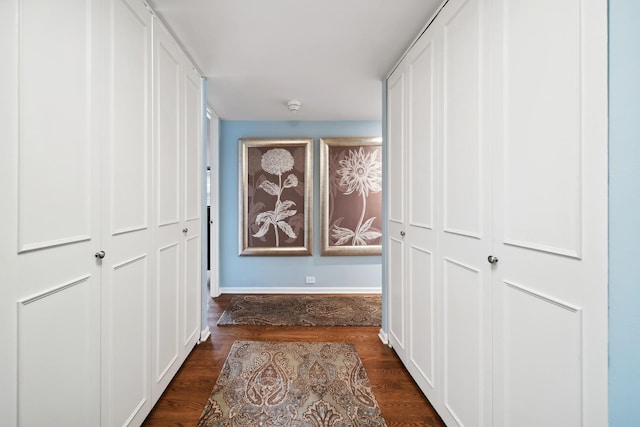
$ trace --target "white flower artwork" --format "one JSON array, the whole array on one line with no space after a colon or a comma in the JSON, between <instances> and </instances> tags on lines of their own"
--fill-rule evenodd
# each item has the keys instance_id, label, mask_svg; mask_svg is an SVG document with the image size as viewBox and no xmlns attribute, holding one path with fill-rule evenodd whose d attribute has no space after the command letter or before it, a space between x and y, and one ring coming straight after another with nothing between
<instances>
[{"instance_id":1,"label":"white flower artwork","mask_svg":"<svg viewBox=\"0 0 640 427\"><path fill-rule=\"evenodd\" d=\"M240 255L310 255L310 234L309 225L311 186L311 139L278 140L262 139L241 139L241 188L243 217L240 236Z\"/></svg>"},{"instance_id":2,"label":"white flower artwork","mask_svg":"<svg viewBox=\"0 0 640 427\"><path fill-rule=\"evenodd\" d=\"M295 215L297 211L291 208L297 204L291 200L281 200L282 193L285 189L298 187L298 178L293 174L289 174L283 184L282 179L283 174L292 170L294 165L294 158L290 152L281 148L275 148L269 150L262 155L261 164L262 168L265 172L278 176L278 185L266 179L260 183L259 188L263 190L270 195L277 197L275 205L275 209L259 213L256 218L255 223L261 227L257 233L253 234L253 237L263 237L270 229L272 225L275 233L275 246L280 247L279 234L278 228L293 240L297 237L292 227L288 224L287 219Z\"/></svg>"},{"instance_id":3,"label":"white flower artwork","mask_svg":"<svg viewBox=\"0 0 640 427\"><path fill-rule=\"evenodd\" d=\"M349 195L355 192L361 197L362 203L361 213L356 227L352 230L334 223L331 232L331 236L335 241L334 245L339 246L344 245L350 242L353 246L366 245L382 236L381 232L371 227L376 217L373 216L365 220L365 215L367 208L367 199L370 192L382 192L381 184L382 180L381 173L382 162L377 160L377 151L370 150L367 154L361 146L358 150L349 150L346 159L339 161L340 168L336 172L340 179L340 187L346 187L345 195Z\"/></svg>"},{"instance_id":4,"label":"white flower artwork","mask_svg":"<svg viewBox=\"0 0 640 427\"><path fill-rule=\"evenodd\" d=\"M321 150L321 169L324 175L320 185L325 208L323 212L323 255L371 255L380 253L382 236L380 212L381 208L382 174L381 143L379 138L323 138Z\"/></svg>"}]
</instances>

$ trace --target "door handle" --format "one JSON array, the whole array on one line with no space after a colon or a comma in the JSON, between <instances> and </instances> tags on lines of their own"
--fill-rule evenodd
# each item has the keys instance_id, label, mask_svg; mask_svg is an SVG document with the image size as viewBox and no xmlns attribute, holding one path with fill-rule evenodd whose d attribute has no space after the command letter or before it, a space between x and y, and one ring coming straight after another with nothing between
<instances>
[{"instance_id":1,"label":"door handle","mask_svg":"<svg viewBox=\"0 0 640 427\"><path fill-rule=\"evenodd\" d=\"M183 228L182 232L186 234L187 232L188 234L188 228Z\"/></svg>"},{"instance_id":2,"label":"door handle","mask_svg":"<svg viewBox=\"0 0 640 427\"><path fill-rule=\"evenodd\" d=\"M403 238L405 235L405 231L400 231L400 234Z\"/></svg>"},{"instance_id":3,"label":"door handle","mask_svg":"<svg viewBox=\"0 0 640 427\"><path fill-rule=\"evenodd\" d=\"M489 255L487 259L487 261L491 264L495 264L499 261L498 257L491 255Z\"/></svg>"},{"instance_id":4,"label":"door handle","mask_svg":"<svg viewBox=\"0 0 640 427\"><path fill-rule=\"evenodd\" d=\"M103 250L96 252L94 256L98 259L103 259L106 255L106 254Z\"/></svg>"}]
</instances>

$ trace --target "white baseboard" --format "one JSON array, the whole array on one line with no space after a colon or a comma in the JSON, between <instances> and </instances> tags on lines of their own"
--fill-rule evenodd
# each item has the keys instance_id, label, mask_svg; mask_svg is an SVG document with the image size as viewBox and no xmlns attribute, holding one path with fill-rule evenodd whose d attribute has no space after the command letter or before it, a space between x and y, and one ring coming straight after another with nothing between
<instances>
[{"instance_id":1,"label":"white baseboard","mask_svg":"<svg viewBox=\"0 0 640 427\"><path fill-rule=\"evenodd\" d=\"M203 330L201 332L199 343L201 343L207 340L211 334L209 326L208 326Z\"/></svg>"},{"instance_id":2,"label":"white baseboard","mask_svg":"<svg viewBox=\"0 0 640 427\"><path fill-rule=\"evenodd\" d=\"M310 286L300 287L229 287L221 286L219 289L220 294L382 294L382 287L360 287L356 288L334 287L314 287Z\"/></svg>"},{"instance_id":3,"label":"white baseboard","mask_svg":"<svg viewBox=\"0 0 640 427\"><path fill-rule=\"evenodd\" d=\"M390 346L387 333L382 329L380 329L378 335L379 338L383 344L388 345Z\"/></svg>"}]
</instances>

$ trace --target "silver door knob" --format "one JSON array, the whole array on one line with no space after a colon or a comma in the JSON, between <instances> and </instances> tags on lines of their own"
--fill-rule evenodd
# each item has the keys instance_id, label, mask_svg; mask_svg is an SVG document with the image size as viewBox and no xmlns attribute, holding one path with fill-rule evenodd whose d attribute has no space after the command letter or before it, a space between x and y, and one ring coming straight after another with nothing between
<instances>
[{"instance_id":1,"label":"silver door knob","mask_svg":"<svg viewBox=\"0 0 640 427\"><path fill-rule=\"evenodd\" d=\"M499 260L496 256L490 255L487 259L490 264L496 264Z\"/></svg>"},{"instance_id":2,"label":"silver door knob","mask_svg":"<svg viewBox=\"0 0 640 427\"><path fill-rule=\"evenodd\" d=\"M106 255L104 251L101 250L101 251L96 252L95 254L95 258L99 259L103 259L105 256Z\"/></svg>"},{"instance_id":3,"label":"silver door knob","mask_svg":"<svg viewBox=\"0 0 640 427\"><path fill-rule=\"evenodd\" d=\"M405 236L405 231L400 231L400 235L403 236Z\"/></svg>"},{"instance_id":4,"label":"silver door knob","mask_svg":"<svg viewBox=\"0 0 640 427\"><path fill-rule=\"evenodd\" d=\"M183 228L182 232L186 234L187 232L188 234L188 228Z\"/></svg>"}]
</instances>

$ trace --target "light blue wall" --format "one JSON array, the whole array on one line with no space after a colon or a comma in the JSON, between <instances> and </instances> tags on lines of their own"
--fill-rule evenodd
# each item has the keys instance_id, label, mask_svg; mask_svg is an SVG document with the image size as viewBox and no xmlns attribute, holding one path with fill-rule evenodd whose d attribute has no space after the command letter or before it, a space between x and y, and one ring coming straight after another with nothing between
<instances>
[{"instance_id":1,"label":"light blue wall","mask_svg":"<svg viewBox=\"0 0 640 427\"><path fill-rule=\"evenodd\" d=\"M320 257L319 137L367 136L382 136L381 121L221 121L220 134L220 219L220 285L223 289L240 292L242 287L287 288L301 287L309 290L325 288L380 288L382 279L380 256ZM313 256L277 257L239 256L238 241L239 201L238 168L238 139L248 137L262 138L283 137L314 137L313 240ZM316 276L316 285L305 285L305 276Z\"/></svg>"},{"instance_id":2,"label":"light blue wall","mask_svg":"<svg viewBox=\"0 0 640 427\"><path fill-rule=\"evenodd\" d=\"M609 0L609 163L609 204L609 365L609 406L611 427L640 426L640 271L638 267L640 259L640 2L636 0Z\"/></svg>"}]
</instances>

